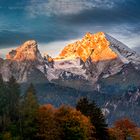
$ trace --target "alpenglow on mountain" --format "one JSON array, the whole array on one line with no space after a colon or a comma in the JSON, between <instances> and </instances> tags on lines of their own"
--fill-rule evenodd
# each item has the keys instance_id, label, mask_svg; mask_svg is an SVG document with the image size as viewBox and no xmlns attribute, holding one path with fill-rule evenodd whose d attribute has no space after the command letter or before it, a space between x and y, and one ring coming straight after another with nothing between
<instances>
[{"instance_id":1,"label":"alpenglow on mountain","mask_svg":"<svg viewBox=\"0 0 140 140\"><path fill-rule=\"evenodd\" d=\"M134 69L139 71L140 57L136 52L130 49L122 43L105 33L101 32L95 34L87 33L83 38L83 39L74 43L70 44L63 49L59 56L55 58L51 58L49 55L42 57L40 51L39 53L37 42L33 40L28 41L16 49L8 53L5 60L1 60L0 71L1 74L2 72L3 78L7 81L13 74L19 83L29 82L44 82L45 80L51 82L58 84L63 84L63 86L69 86L73 88L84 88L88 90L92 90L97 88L97 85L100 80L108 78L120 72L128 65L132 65ZM40 81L36 80L37 81L32 81L34 73L41 75ZM88 88L83 87L83 83ZM79 86L79 80L82 83ZM74 83L75 87L70 84Z\"/></svg>"},{"instance_id":2,"label":"alpenglow on mountain","mask_svg":"<svg viewBox=\"0 0 140 140\"><path fill-rule=\"evenodd\" d=\"M6 56L6 59L0 59L0 72L2 75L4 80L8 81L11 76L15 77L18 83L20 83L23 91L28 84L33 83L38 91L38 100L42 103L51 103L57 106L61 104L68 104L75 105L76 101L82 96L86 96L96 101L98 105L102 106L103 111L107 118L110 125L114 120L115 120L121 117L129 116L132 120L137 121L138 117L136 118L140 112L138 108L140 107L140 56L135 52L119 41L107 34L102 32L94 34L88 33L80 40L66 46L55 59L48 55L42 56L38 48L37 42L33 40L29 40L15 50L11 50ZM117 110L118 114L114 114Z\"/></svg>"},{"instance_id":3,"label":"alpenglow on mountain","mask_svg":"<svg viewBox=\"0 0 140 140\"><path fill-rule=\"evenodd\" d=\"M60 59L73 59L80 58L85 62L90 56L93 62L101 61L105 60L114 59L117 57L117 54L111 50L112 49L108 46L110 45L109 41L105 38L105 34L101 32L100 32L93 35L89 33L86 34L84 38L80 41L78 41L72 44L70 44L64 48L60 55L59 54Z\"/></svg>"}]
</instances>

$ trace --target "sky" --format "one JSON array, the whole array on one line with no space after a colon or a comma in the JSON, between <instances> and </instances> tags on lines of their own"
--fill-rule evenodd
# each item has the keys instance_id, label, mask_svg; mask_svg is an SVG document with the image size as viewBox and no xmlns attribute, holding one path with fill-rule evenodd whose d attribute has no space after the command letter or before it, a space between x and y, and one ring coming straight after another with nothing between
<instances>
[{"instance_id":1,"label":"sky","mask_svg":"<svg viewBox=\"0 0 140 140\"><path fill-rule=\"evenodd\" d=\"M0 56L4 56L8 51L20 45L25 41L33 39L37 41L39 45L39 49L43 52L47 52L52 55L57 55L63 47L67 44L72 42L83 37L87 31L88 32L95 33L101 31L106 32L130 47L131 48L140 47L140 0L0 0Z\"/></svg>"}]
</instances>

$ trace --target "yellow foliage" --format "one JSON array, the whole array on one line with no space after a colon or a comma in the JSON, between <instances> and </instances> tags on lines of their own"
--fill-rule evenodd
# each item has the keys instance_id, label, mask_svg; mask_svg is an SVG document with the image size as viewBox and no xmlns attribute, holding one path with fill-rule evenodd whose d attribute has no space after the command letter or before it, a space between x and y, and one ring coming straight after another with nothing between
<instances>
[{"instance_id":1,"label":"yellow foliage","mask_svg":"<svg viewBox=\"0 0 140 140\"><path fill-rule=\"evenodd\" d=\"M4 140L12 140L12 137L10 132L6 132L5 134L4 132L3 139Z\"/></svg>"},{"instance_id":2,"label":"yellow foliage","mask_svg":"<svg viewBox=\"0 0 140 140\"><path fill-rule=\"evenodd\" d=\"M89 139L95 140L93 136L94 136L95 131L93 126L91 124L89 118L88 118L81 114L81 112L75 109L68 106L62 106L59 108L55 108L51 105L44 105L39 108L39 109L37 118L39 126L38 131L39 129L37 136L39 139L48 140L60 140L65 137L71 137L71 135L77 136L81 137L81 140L91 140ZM69 133L69 136L66 135ZM64 132L67 131L67 133L66 133ZM78 139L80 139L79 137Z\"/></svg>"}]
</instances>

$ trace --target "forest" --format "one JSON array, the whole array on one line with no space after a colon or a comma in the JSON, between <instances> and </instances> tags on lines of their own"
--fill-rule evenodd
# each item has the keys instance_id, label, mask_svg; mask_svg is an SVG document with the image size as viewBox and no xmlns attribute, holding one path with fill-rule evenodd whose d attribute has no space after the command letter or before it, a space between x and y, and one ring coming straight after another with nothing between
<instances>
[{"instance_id":1,"label":"forest","mask_svg":"<svg viewBox=\"0 0 140 140\"><path fill-rule=\"evenodd\" d=\"M0 140L140 140L140 128L133 122L128 118L121 118L118 120L116 120L112 126L108 126L107 121L104 116L100 107L97 106L94 101L90 101L87 97L81 97L78 101L75 107L72 107L68 105L62 105L56 108L56 107L48 103L44 104L39 104L36 94L37 94L34 85L31 83L24 94L20 91L20 86L12 75L8 82L3 81L2 75L0 75Z\"/></svg>"}]
</instances>

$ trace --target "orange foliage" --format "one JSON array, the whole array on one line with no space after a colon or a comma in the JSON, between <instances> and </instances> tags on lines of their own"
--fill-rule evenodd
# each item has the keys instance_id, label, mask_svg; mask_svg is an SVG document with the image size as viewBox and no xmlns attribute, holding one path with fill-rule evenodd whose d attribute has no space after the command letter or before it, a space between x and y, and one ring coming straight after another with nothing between
<instances>
[{"instance_id":1,"label":"orange foliage","mask_svg":"<svg viewBox=\"0 0 140 140\"><path fill-rule=\"evenodd\" d=\"M124 129L129 130L134 130L136 127L136 125L131 121L127 118L124 119L116 121L114 126L117 128L121 129L122 130L126 130Z\"/></svg>"},{"instance_id":2,"label":"orange foliage","mask_svg":"<svg viewBox=\"0 0 140 140\"><path fill-rule=\"evenodd\" d=\"M116 139L117 140L124 140L128 138L129 137L135 140L140 140L140 132L139 130L133 122L127 118L124 118L124 119L116 121L113 128L110 128L109 131L111 137Z\"/></svg>"},{"instance_id":3,"label":"orange foliage","mask_svg":"<svg viewBox=\"0 0 140 140\"><path fill-rule=\"evenodd\" d=\"M96 140L94 138L94 128L91 124L89 119L83 115L78 111L77 110L67 106L63 106L57 109L55 108L51 105L44 105L39 108L37 119L38 121L38 130L37 137L41 140L54 140L54 139L58 140L65 139L65 137L69 137L70 139L74 133L76 137L78 133L79 134L81 134L77 136L82 138L81 139L81 140L85 139L89 139L92 138L92 140ZM66 131L68 132L69 130L69 134L65 133Z\"/></svg>"}]
</instances>

